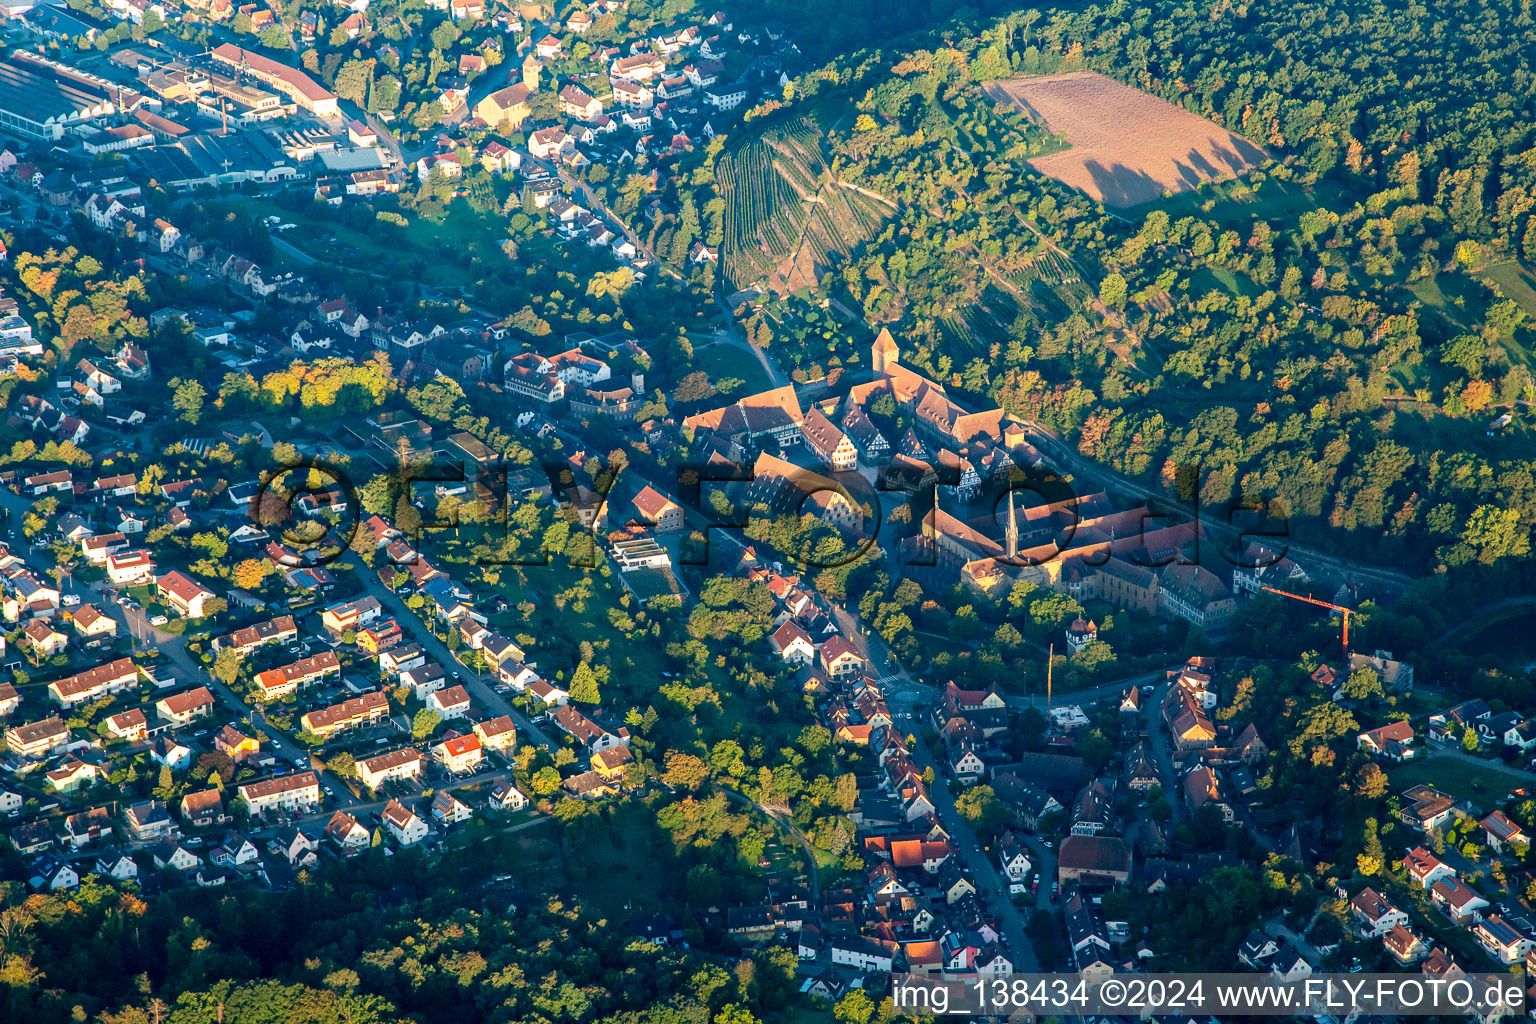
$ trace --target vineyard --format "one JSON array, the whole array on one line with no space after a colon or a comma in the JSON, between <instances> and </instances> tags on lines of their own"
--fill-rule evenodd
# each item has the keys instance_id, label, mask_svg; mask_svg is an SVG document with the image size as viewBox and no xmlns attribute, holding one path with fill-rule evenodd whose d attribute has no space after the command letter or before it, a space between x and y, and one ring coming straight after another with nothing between
<instances>
[{"instance_id":1,"label":"vineyard","mask_svg":"<svg viewBox=\"0 0 1536 1024\"><path fill-rule=\"evenodd\" d=\"M998 287L988 285L983 290L977 301L960 310L940 316L939 321L948 342L943 350L951 355L957 367L974 358L988 359L991 346L995 344L1006 344L1009 339L1012 325L1022 308L1013 297Z\"/></svg>"},{"instance_id":2,"label":"vineyard","mask_svg":"<svg viewBox=\"0 0 1536 1024\"><path fill-rule=\"evenodd\" d=\"M820 276L878 234L895 209L889 202L834 179L826 162L820 131L803 117L751 141L722 156L715 171L726 203L724 261L725 275L738 290L762 282L777 295L814 285Z\"/></svg>"}]
</instances>

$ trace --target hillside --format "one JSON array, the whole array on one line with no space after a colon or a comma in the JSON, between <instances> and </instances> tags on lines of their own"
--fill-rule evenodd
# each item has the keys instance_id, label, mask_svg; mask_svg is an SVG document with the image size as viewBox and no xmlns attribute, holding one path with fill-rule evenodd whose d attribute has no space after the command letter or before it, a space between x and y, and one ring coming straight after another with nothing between
<instances>
[{"instance_id":1,"label":"hillside","mask_svg":"<svg viewBox=\"0 0 1536 1024\"><path fill-rule=\"evenodd\" d=\"M822 274L846 260L858 247L875 237L896 211L894 203L835 178L827 163L822 132L805 117L769 131L722 156L715 170L726 204L724 258L725 275L738 290L760 283L777 295L814 285Z\"/></svg>"}]
</instances>

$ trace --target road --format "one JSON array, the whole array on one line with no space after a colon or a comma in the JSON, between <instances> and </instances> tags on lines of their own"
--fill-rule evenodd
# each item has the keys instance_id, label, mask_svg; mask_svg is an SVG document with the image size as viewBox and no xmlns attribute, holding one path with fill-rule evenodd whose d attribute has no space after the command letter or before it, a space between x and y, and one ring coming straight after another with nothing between
<instances>
[{"instance_id":1,"label":"road","mask_svg":"<svg viewBox=\"0 0 1536 1024\"><path fill-rule=\"evenodd\" d=\"M945 767L935 763L925 744L917 743L912 748L913 759L921 769L933 768L935 782L927 789L939 820L958 848L958 854L978 889L978 898L995 910L999 921L999 931L1006 941L1006 951L1016 971L1033 972L1039 969L1038 958L1027 936L1025 918L1007 895L1009 881L1000 871L996 862L983 852L979 838L955 807L955 799L948 787Z\"/></svg>"},{"instance_id":2,"label":"road","mask_svg":"<svg viewBox=\"0 0 1536 1024\"><path fill-rule=\"evenodd\" d=\"M1445 642L1461 632L1475 625L1486 624L1490 617L1502 611L1536 605L1536 595L1516 595L1486 604L1468 614L1459 622L1446 629L1435 641L1437 645Z\"/></svg>"},{"instance_id":3,"label":"road","mask_svg":"<svg viewBox=\"0 0 1536 1024\"><path fill-rule=\"evenodd\" d=\"M1172 809L1172 817L1176 822L1184 817L1184 805L1178 785L1178 775L1172 760L1168 732L1161 726L1161 710L1167 688L1166 682L1156 688L1152 695L1143 700L1142 712L1147 722L1147 742L1158 772L1163 793Z\"/></svg>"},{"instance_id":4,"label":"road","mask_svg":"<svg viewBox=\"0 0 1536 1024\"><path fill-rule=\"evenodd\" d=\"M778 811L750 799L737 791L717 786L717 791L722 793L729 799L753 808L789 833L802 848L807 862L811 881L812 898L819 905L820 897L819 872L812 844L800 829Z\"/></svg>"},{"instance_id":5,"label":"road","mask_svg":"<svg viewBox=\"0 0 1536 1024\"><path fill-rule=\"evenodd\" d=\"M936 763L925 744L913 744L912 755L920 768L933 768L935 783L927 788L940 821L959 847L960 855L980 889L981 896L996 907L1003 933L1009 937L1007 950L1016 971L1029 972L1040 970L1039 959L1027 936L1025 915L1007 895L1009 883L995 861L982 851L979 838L956 809L947 782L947 767ZM856 615L840 605L832 606L840 629L870 662L880 683L887 686L888 704L895 714L900 707L928 709L937 697L938 688L913 678L894 658L881 636L860 631ZM1167 669L1159 669L1062 695L1057 703L1078 702L1123 695L1131 686L1166 685ZM1031 909L1051 910L1050 893L1056 874L1056 855L1036 837L1026 837L1041 882ZM1159 765L1166 793L1175 791L1169 780L1176 779L1156 717L1161 689L1143 711L1151 718L1149 732L1162 740L1163 754ZM1045 707L1045 695L1006 697L1010 707Z\"/></svg>"},{"instance_id":6,"label":"road","mask_svg":"<svg viewBox=\"0 0 1536 1024\"><path fill-rule=\"evenodd\" d=\"M316 258L277 235L273 234L271 240L274 248L278 251L304 265L312 265L317 262Z\"/></svg>"},{"instance_id":7,"label":"road","mask_svg":"<svg viewBox=\"0 0 1536 1024\"><path fill-rule=\"evenodd\" d=\"M508 715L515 722L521 735L553 752L557 744L479 675L464 667L447 647L396 594L380 582L375 571L365 566L354 552L348 552L348 560L357 571L367 593L376 598L393 615L403 631L424 648L429 655L453 673L478 703L489 708L497 715Z\"/></svg>"},{"instance_id":8,"label":"road","mask_svg":"<svg viewBox=\"0 0 1536 1024\"><path fill-rule=\"evenodd\" d=\"M554 170L559 179L567 188L579 193L588 209L601 216L609 223L618 227L626 238L635 248L639 256L649 260L658 271L665 267L657 258L653 251L645 245L636 232L632 230L627 221L614 214L585 182L573 177L560 167L554 166Z\"/></svg>"},{"instance_id":9,"label":"road","mask_svg":"<svg viewBox=\"0 0 1536 1024\"><path fill-rule=\"evenodd\" d=\"M722 321L726 326L716 334L717 340L722 335L733 344L751 351L768 374L773 387L780 387L789 383L789 379L763 349L745 337L736 324L733 310L728 307L723 296L724 281L716 283L716 303L722 314Z\"/></svg>"}]
</instances>

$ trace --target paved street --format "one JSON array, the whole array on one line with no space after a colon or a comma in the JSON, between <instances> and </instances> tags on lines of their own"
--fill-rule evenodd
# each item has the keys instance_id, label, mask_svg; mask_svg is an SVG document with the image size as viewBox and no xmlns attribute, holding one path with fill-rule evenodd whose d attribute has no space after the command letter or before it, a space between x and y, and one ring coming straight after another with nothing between
<instances>
[{"instance_id":1,"label":"paved street","mask_svg":"<svg viewBox=\"0 0 1536 1024\"><path fill-rule=\"evenodd\" d=\"M356 554L348 552L347 559L357 570L366 592L376 598L394 616L404 632L414 641L420 643L429 655L456 676L478 703L490 709L494 715L509 715L517 725L520 745L527 738L551 751L558 745L488 682L462 665L444 643L423 624L415 612L411 611L402 599L378 580L377 573L363 564Z\"/></svg>"},{"instance_id":2,"label":"paved street","mask_svg":"<svg viewBox=\"0 0 1536 1024\"><path fill-rule=\"evenodd\" d=\"M1017 971L1030 972L1038 970L1038 958L1027 936L1024 916L1007 895L1009 881L1001 873L995 860L982 850L979 838L955 808L955 798L949 791L945 769L936 763L923 743L912 744L913 759L921 769L934 768L936 782L927 789L941 823L958 846L960 856L978 889L978 898L994 908L1000 919L1000 929L1007 943L1007 953ZM1041 886L1048 894L1050 879L1044 879Z\"/></svg>"}]
</instances>

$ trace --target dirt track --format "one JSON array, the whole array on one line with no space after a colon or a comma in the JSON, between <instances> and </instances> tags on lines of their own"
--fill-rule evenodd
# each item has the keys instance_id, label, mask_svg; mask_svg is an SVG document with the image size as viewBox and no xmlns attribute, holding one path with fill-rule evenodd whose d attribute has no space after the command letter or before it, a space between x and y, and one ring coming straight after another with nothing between
<instances>
[{"instance_id":1,"label":"dirt track","mask_svg":"<svg viewBox=\"0 0 1536 1024\"><path fill-rule=\"evenodd\" d=\"M1194 188L1203 181L1241 175L1263 161L1268 155L1252 142L1190 112L1094 72L1071 73L990 83L984 89L996 100L1010 102L1070 142L1071 149L1030 160L1032 167L1112 207L1129 207L1157 199L1167 190L1176 193Z\"/></svg>"}]
</instances>

